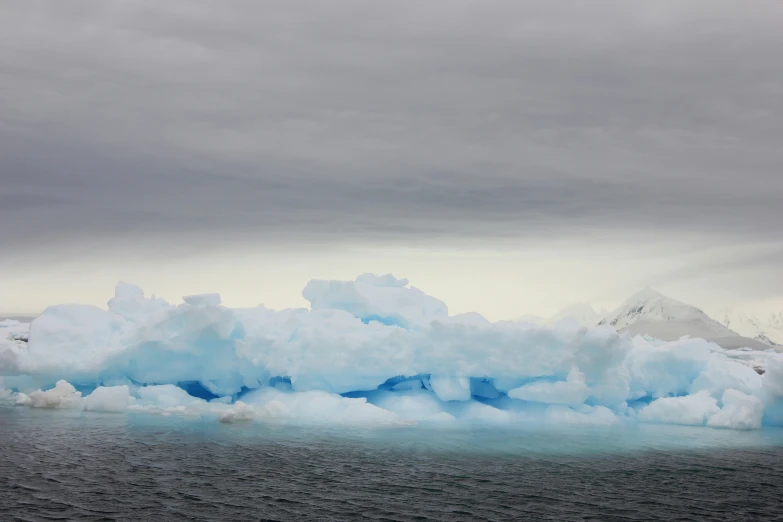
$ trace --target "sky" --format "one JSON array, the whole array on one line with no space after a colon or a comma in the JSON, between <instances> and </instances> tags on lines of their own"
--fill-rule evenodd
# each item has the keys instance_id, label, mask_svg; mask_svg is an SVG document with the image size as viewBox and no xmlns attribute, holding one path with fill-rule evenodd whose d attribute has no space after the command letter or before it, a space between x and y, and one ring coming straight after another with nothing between
<instances>
[{"instance_id":1,"label":"sky","mask_svg":"<svg viewBox=\"0 0 783 522\"><path fill-rule=\"evenodd\" d=\"M551 314L575 300L610 308L646 285L709 311L739 305L760 310L783 309L783 36L783 4L777 0L603 1L384 0L284 1L103 0L62 2L14 0L0 4L0 312L35 312L60 301L104 305L119 279L171 300L197 292L220 292L228 306L306 306L300 291L310 278L351 279L363 272L392 273L448 303L452 312L477 311L492 319Z\"/></svg>"}]
</instances>

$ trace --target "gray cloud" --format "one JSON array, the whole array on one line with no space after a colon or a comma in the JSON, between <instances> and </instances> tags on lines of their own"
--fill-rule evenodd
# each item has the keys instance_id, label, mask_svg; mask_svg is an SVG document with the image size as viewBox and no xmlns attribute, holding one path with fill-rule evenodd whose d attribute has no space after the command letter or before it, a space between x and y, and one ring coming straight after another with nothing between
<instances>
[{"instance_id":1,"label":"gray cloud","mask_svg":"<svg viewBox=\"0 0 783 522\"><path fill-rule=\"evenodd\" d=\"M86 2L9 2L0 7L0 239L23 247L59 244L74 248L121 241L153 246L177 238L190 245L245 242L357 241L548 237L587 234L691 232L736 241L781 241L783 175L783 71L778 54L783 45L783 5L777 2L465 2L277 2L106 1Z\"/></svg>"}]
</instances>

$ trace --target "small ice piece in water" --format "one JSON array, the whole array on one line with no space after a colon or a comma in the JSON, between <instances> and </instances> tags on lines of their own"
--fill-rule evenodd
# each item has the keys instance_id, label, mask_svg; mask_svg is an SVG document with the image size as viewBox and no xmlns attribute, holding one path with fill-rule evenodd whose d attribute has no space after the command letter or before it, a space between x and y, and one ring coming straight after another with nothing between
<instances>
[{"instance_id":1,"label":"small ice piece in water","mask_svg":"<svg viewBox=\"0 0 783 522\"><path fill-rule=\"evenodd\" d=\"M270 417L275 415L284 416L297 423L309 424L378 425L391 424L399 419L398 415L367 402L366 398L348 398L332 393L316 390L301 392L286 392L270 387L266 387L249 393L243 397L246 402L258 409L266 407L263 411L263 416ZM275 401L278 405L271 405Z\"/></svg>"},{"instance_id":2,"label":"small ice piece in water","mask_svg":"<svg viewBox=\"0 0 783 522\"><path fill-rule=\"evenodd\" d=\"M196 405L191 405L184 407L183 414L186 417L191 417L195 418L197 417L201 417L201 409Z\"/></svg>"},{"instance_id":3,"label":"small ice piece in water","mask_svg":"<svg viewBox=\"0 0 783 522\"><path fill-rule=\"evenodd\" d=\"M760 429L762 422L764 411L764 406L762 402L759 398L734 389L727 389L723 394L722 399L723 407L721 411L711 416L707 424L712 427L719 428L725 428L741 430L747 430Z\"/></svg>"},{"instance_id":4,"label":"small ice piece in water","mask_svg":"<svg viewBox=\"0 0 783 522\"><path fill-rule=\"evenodd\" d=\"M219 422L224 423L247 422L252 421L255 417L255 411L253 407L241 401L238 401L229 409L220 413L218 418Z\"/></svg>"},{"instance_id":5,"label":"small ice piece in water","mask_svg":"<svg viewBox=\"0 0 783 522\"><path fill-rule=\"evenodd\" d=\"M127 411L130 399L129 390L127 385L107 387L98 387L88 396L85 399L84 409L88 411L107 412L113 412L117 413Z\"/></svg>"},{"instance_id":6,"label":"small ice piece in water","mask_svg":"<svg viewBox=\"0 0 783 522\"><path fill-rule=\"evenodd\" d=\"M271 400L258 408L258 416L263 418L280 419L290 417L291 414L289 410L282 402L275 400Z\"/></svg>"},{"instance_id":7,"label":"small ice piece in water","mask_svg":"<svg viewBox=\"0 0 783 522\"><path fill-rule=\"evenodd\" d=\"M172 384L165 385L157 385L141 387L136 392L139 397L138 403L143 406L152 406L162 408L172 408L183 407L191 405L199 405L206 404L206 401L189 395L186 391Z\"/></svg>"},{"instance_id":8,"label":"small ice piece in water","mask_svg":"<svg viewBox=\"0 0 783 522\"><path fill-rule=\"evenodd\" d=\"M705 425L710 417L720 411L715 398L710 395L708 391L702 390L692 395L677 397L667 397L657 399L639 411L638 419L644 422L687 425Z\"/></svg>"},{"instance_id":9,"label":"small ice piece in water","mask_svg":"<svg viewBox=\"0 0 783 522\"><path fill-rule=\"evenodd\" d=\"M454 421L454 417L443 410L443 405L434 394L428 391L425 391L420 389L404 392L390 392L380 391L373 394L372 403L379 407L399 415L401 418L421 421L442 420L446 418Z\"/></svg>"},{"instance_id":10,"label":"small ice piece in water","mask_svg":"<svg viewBox=\"0 0 783 522\"><path fill-rule=\"evenodd\" d=\"M16 404L29 406L35 408L64 409L76 408L81 409L83 405L83 400L81 394L71 384L64 380L61 380L56 383L55 387L47 391L37 390L32 392L28 395L20 393Z\"/></svg>"}]
</instances>

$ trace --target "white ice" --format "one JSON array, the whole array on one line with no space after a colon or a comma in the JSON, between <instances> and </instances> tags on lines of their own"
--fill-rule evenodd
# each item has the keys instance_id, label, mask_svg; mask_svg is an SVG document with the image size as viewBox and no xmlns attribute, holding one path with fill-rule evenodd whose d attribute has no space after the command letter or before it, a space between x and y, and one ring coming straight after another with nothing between
<instances>
[{"instance_id":1,"label":"white ice","mask_svg":"<svg viewBox=\"0 0 783 522\"><path fill-rule=\"evenodd\" d=\"M566 381L560 381L550 382L546 381L540 382L534 382L508 391L508 396L512 398L526 401L577 406L584 404L587 399L591 394L590 388L585 384L584 375L575 368L568 375Z\"/></svg>"},{"instance_id":2,"label":"white ice","mask_svg":"<svg viewBox=\"0 0 783 522\"><path fill-rule=\"evenodd\" d=\"M275 311L263 306L235 310L221 305L219 294L188 295L181 304L171 304L127 283L119 283L107 309L75 304L52 306L30 324L28 343L0 336L0 387L14 390L21 406L208 416L228 422L237 421L398 425L413 422L612 424L618 422L669 423L740 429L783 425L783 354L727 351L699 338L667 342L620 333L608 326L589 328L570 320L544 327L524 322L491 322L477 314L448 315L447 305L394 277L365 274L352 281L310 281L303 292L312 308ZM753 368L759 364L767 371L762 377Z\"/></svg>"},{"instance_id":3,"label":"white ice","mask_svg":"<svg viewBox=\"0 0 783 522\"><path fill-rule=\"evenodd\" d=\"M679 397L665 397L657 399L640 411L638 417L641 421L669 424L694 425L705 425L710 417L717 414L721 411L715 398L706 391L701 391L691 395Z\"/></svg>"},{"instance_id":4,"label":"white ice","mask_svg":"<svg viewBox=\"0 0 783 522\"><path fill-rule=\"evenodd\" d=\"M64 380L59 380L53 388L45 391L41 390L32 391L29 395L23 393L19 393L16 404L28 406L35 408L64 409L76 408L81 409L83 406L83 399L80 392L76 391L73 385Z\"/></svg>"},{"instance_id":5,"label":"white ice","mask_svg":"<svg viewBox=\"0 0 783 522\"><path fill-rule=\"evenodd\" d=\"M708 425L714 427L737 429L757 429L761 428L763 417L764 406L762 402L759 398L734 389L728 389L723 393L722 400L723 405L721 411L711 416L708 421Z\"/></svg>"},{"instance_id":6,"label":"white ice","mask_svg":"<svg viewBox=\"0 0 783 522\"><path fill-rule=\"evenodd\" d=\"M108 412L123 412L127 411L130 400L129 389L126 384L121 386L105 387L97 387L91 394L85 398L84 409L89 411Z\"/></svg>"}]
</instances>

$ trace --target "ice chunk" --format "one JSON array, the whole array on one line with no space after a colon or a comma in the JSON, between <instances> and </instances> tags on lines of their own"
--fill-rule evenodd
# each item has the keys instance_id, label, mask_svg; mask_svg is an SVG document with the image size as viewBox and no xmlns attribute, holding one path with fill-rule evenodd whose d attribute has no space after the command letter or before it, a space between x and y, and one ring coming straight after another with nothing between
<instances>
[{"instance_id":1,"label":"ice chunk","mask_svg":"<svg viewBox=\"0 0 783 522\"><path fill-rule=\"evenodd\" d=\"M701 339L689 340L680 340L658 345L650 343L641 337L635 337L633 341L632 349L625 362L631 377L629 399L635 399L649 396L655 398L687 394L693 382L707 366L711 353L709 343Z\"/></svg>"},{"instance_id":2,"label":"ice chunk","mask_svg":"<svg viewBox=\"0 0 783 522\"><path fill-rule=\"evenodd\" d=\"M715 398L710 395L708 391L704 390L688 396L659 398L639 411L638 416L639 420L646 422L669 424L694 425L705 425L709 418L720 411Z\"/></svg>"},{"instance_id":3,"label":"ice chunk","mask_svg":"<svg viewBox=\"0 0 783 522\"><path fill-rule=\"evenodd\" d=\"M766 370L763 376L763 389L772 397L783 397L783 353L774 357L770 358L767 362Z\"/></svg>"},{"instance_id":4,"label":"ice chunk","mask_svg":"<svg viewBox=\"0 0 783 522\"><path fill-rule=\"evenodd\" d=\"M443 404L430 392L419 389L415 391L404 392L393 392L379 391L372 394L368 400L375 405L398 415L402 418L423 421L454 420L453 416L444 411Z\"/></svg>"},{"instance_id":5,"label":"ice chunk","mask_svg":"<svg viewBox=\"0 0 783 522\"><path fill-rule=\"evenodd\" d=\"M136 392L139 397L139 404L154 406L162 408L169 408L184 407L196 404L206 404L206 401L192 396L182 389L174 385L159 385L155 386L147 386L139 388Z\"/></svg>"},{"instance_id":6,"label":"ice chunk","mask_svg":"<svg viewBox=\"0 0 783 522\"><path fill-rule=\"evenodd\" d=\"M763 424L771 426L783 427L783 354L779 354L767 359L766 370L762 378L762 390L761 394L765 405Z\"/></svg>"},{"instance_id":7,"label":"ice chunk","mask_svg":"<svg viewBox=\"0 0 783 522\"><path fill-rule=\"evenodd\" d=\"M194 306L217 306L221 304L221 298L220 294L216 293L210 293L206 294L201 294L195 295L183 296L183 301L188 304Z\"/></svg>"},{"instance_id":8,"label":"ice chunk","mask_svg":"<svg viewBox=\"0 0 783 522\"><path fill-rule=\"evenodd\" d=\"M471 378L470 383L470 389L471 395L487 399L495 399L500 397L500 393L491 381L483 378Z\"/></svg>"},{"instance_id":9,"label":"ice chunk","mask_svg":"<svg viewBox=\"0 0 783 522\"><path fill-rule=\"evenodd\" d=\"M420 390L424 389L421 378L415 378L398 382L392 386L392 390L397 391L411 391Z\"/></svg>"},{"instance_id":10,"label":"ice chunk","mask_svg":"<svg viewBox=\"0 0 783 522\"><path fill-rule=\"evenodd\" d=\"M631 377L628 368L623 364L618 364L607 368L599 379L593 381L590 386L591 393L588 400L591 404L605 406L615 411L624 411L627 405L627 400L630 396L630 385Z\"/></svg>"},{"instance_id":11,"label":"ice chunk","mask_svg":"<svg viewBox=\"0 0 783 522\"><path fill-rule=\"evenodd\" d=\"M761 428L764 411L764 406L761 400L757 397L745 394L741 391L733 389L728 389L723 393L722 400L723 406L721 411L711 416L708 422L709 426L714 427L746 430L757 429Z\"/></svg>"},{"instance_id":12,"label":"ice chunk","mask_svg":"<svg viewBox=\"0 0 783 522\"><path fill-rule=\"evenodd\" d=\"M464 377L431 376L429 382L432 389L439 399L445 401L465 401L470 400L471 396L470 378Z\"/></svg>"},{"instance_id":13,"label":"ice chunk","mask_svg":"<svg viewBox=\"0 0 783 522\"><path fill-rule=\"evenodd\" d=\"M126 384L121 386L105 387L98 387L89 395L85 398L84 405L84 409L89 411L108 412L123 412L127 411L130 399L129 389Z\"/></svg>"},{"instance_id":14,"label":"ice chunk","mask_svg":"<svg viewBox=\"0 0 783 522\"><path fill-rule=\"evenodd\" d=\"M319 391L295 392L285 392L272 388L263 388L243 396L244 401L253 406L264 406L274 402L278 404L265 412L269 417L276 411L285 415L288 420L306 424L327 424L350 425L377 424L390 424L399 419L397 415L367 402L366 398L348 398L335 394Z\"/></svg>"},{"instance_id":15,"label":"ice chunk","mask_svg":"<svg viewBox=\"0 0 783 522\"><path fill-rule=\"evenodd\" d=\"M389 325L397 325L405 327L435 318L448 316L448 310L445 303L413 287L406 288L408 281L396 279L390 274L383 276L376 276L372 274L364 274L352 282L338 281L313 280L308 283L303 292L303 296L310 302L312 310L323 309L332 309L343 310L365 322L374 321Z\"/></svg>"},{"instance_id":16,"label":"ice chunk","mask_svg":"<svg viewBox=\"0 0 783 522\"><path fill-rule=\"evenodd\" d=\"M145 298L143 290L139 287L135 285L123 282L119 282L115 288L115 296L108 303L109 311L131 322L143 317L166 309L170 307L166 301L158 298Z\"/></svg>"},{"instance_id":17,"label":"ice chunk","mask_svg":"<svg viewBox=\"0 0 783 522\"><path fill-rule=\"evenodd\" d=\"M23 371L20 367L20 359L24 359L26 349L17 342L11 339L6 339L0 338L0 375L4 375L11 376L23 374Z\"/></svg>"},{"instance_id":18,"label":"ice chunk","mask_svg":"<svg viewBox=\"0 0 783 522\"><path fill-rule=\"evenodd\" d=\"M109 301L109 306L114 302L119 301L132 300L144 297L144 292L142 288L136 285L120 281L115 287L115 297Z\"/></svg>"},{"instance_id":19,"label":"ice chunk","mask_svg":"<svg viewBox=\"0 0 783 522\"><path fill-rule=\"evenodd\" d=\"M241 401L237 401L232 408L231 408L219 414L218 420L223 423L246 422L254 420L256 414L254 408Z\"/></svg>"},{"instance_id":20,"label":"ice chunk","mask_svg":"<svg viewBox=\"0 0 783 522\"><path fill-rule=\"evenodd\" d=\"M381 287L402 288L408 285L409 281L405 278L396 278L391 274L387 274L379 276L371 273L360 274L356 279L356 282Z\"/></svg>"},{"instance_id":21,"label":"ice chunk","mask_svg":"<svg viewBox=\"0 0 783 522\"><path fill-rule=\"evenodd\" d=\"M459 419L473 422L477 422L493 424L501 424L508 423L511 418L508 412L476 401L472 401L464 404L459 414Z\"/></svg>"},{"instance_id":22,"label":"ice chunk","mask_svg":"<svg viewBox=\"0 0 783 522\"><path fill-rule=\"evenodd\" d=\"M54 388L45 391L39 390L34 391L28 395L20 393L18 398L17 405L23 405L35 408L65 409L76 408L81 409L83 406L83 400L81 394L71 384L64 380L60 380L56 384Z\"/></svg>"},{"instance_id":23,"label":"ice chunk","mask_svg":"<svg viewBox=\"0 0 783 522\"><path fill-rule=\"evenodd\" d=\"M590 388L585 384L585 376L576 367L569 372L566 381L546 382L535 382L513 389L508 392L509 397L522 400L552 404L575 405L579 405L584 404L585 400L590 396L591 392Z\"/></svg>"},{"instance_id":24,"label":"ice chunk","mask_svg":"<svg viewBox=\"0 0 783 522\"><path fill-rule=\"evenodd\" d=\"M20 371L24 373L57 375L76 374L104 360L117 346L116 336L118 332L109 313L93 306L70 304L49 307L31 323L27 353L20 360Z\"/></svg>"},{"instance_id":25,"label":"ice chunk","mask_svg":"<svg viewBox=\"0 0 783 522\"><path fill-rule=\"evenodd\" d=\"M712 353L709 358L706 368L695 378L689 389L691 393L702 390L706 390L717 397L724 390L730 389L739 390L745 393L758 393L762 386L762 377L750 367L734 361L719 353Z\"/></svg>"},{"instance_id":26,"label":"ice chunk","mask_svg":"<svg viewBox=\"0 0 783 522\"><path fill-rule=\"evenodd\" d=\"M0 321L0 345L6 340L27 342L29 338L29 331L30 323L24 323L17 320L8 319Z\"/></svg>"}]
</instances>

